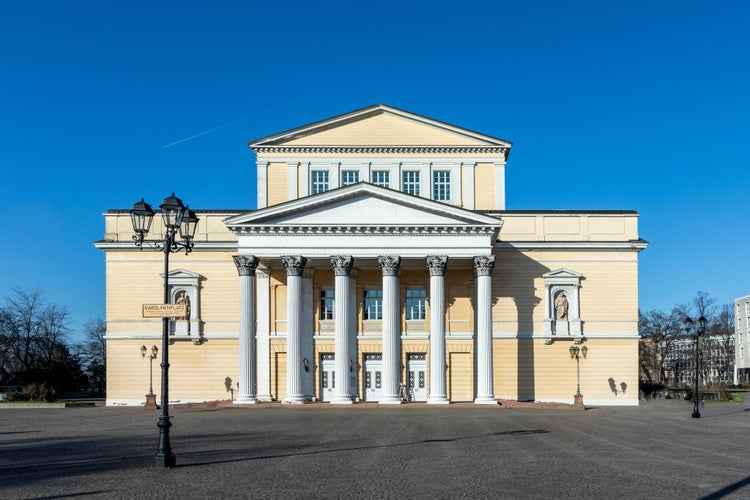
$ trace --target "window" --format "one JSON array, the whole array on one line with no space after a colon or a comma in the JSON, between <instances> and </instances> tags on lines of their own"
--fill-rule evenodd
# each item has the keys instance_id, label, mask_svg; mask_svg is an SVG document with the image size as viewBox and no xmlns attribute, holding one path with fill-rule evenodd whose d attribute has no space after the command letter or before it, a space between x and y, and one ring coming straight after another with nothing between
<instances>
[{"instance_id":1,"label":"window","mask_svg":"<svg viewBox=\"0 0 750 500\"><path fill-rule=\"evenodd\" d=\"M364 290L363 311L363 320L382 320L382 307L383 293L381 288L373 288Z\"/></svg>"},{"instance_id":2,"label":"window","mask_svg":"<svg viewBox=\"0 0 750 500\"><path fill-rule=\"evenodd\" d=\"M353 170L342 171L342 178L341 185L344 186L355 183L359 182L359 171Z\"/></svg>"},{"instance_id":3,"label":"window","mask_svg":"<svg viewBox=\"0 0 750 500\"><path fill-rule=\"evenodd\" d=\"M372 183L379 186L388 188L390 186L389 171L372 171Z\"/></svg>"},{"instance_id":4,"label":"window","mask_svg":"<svg viewBox=\"0 0 750 500\"><path fill-rule=\"evenodd\" d=\"M329 171L312 171L312 194L316 194L324 192L329 189Z\"/></svg>"},{"instance_id":5,"label":"window","mask_svg":"<svg viewBox=\"0 0 750 500\"><path fill-rule=\"evenodd\" d=\"M450 200L450 171L433 171L433 200L446 201Z\"/></svg>"},{"instance_id":6,"label":"window","mask_svg":"<svg viewBox=\"0 0 750 500\"><path fill-rule=\"evenodd\" d=\"M334 289L327 288L329 289L320 289L320 320L334 320L334 308L335 304L334 299Z\"/></svg>"},{"instance_id":7,"label":"window","mask_svg":"<svg viewBox=\"0 0 750 500\"><path fill-rule=\"evenodd\" d=\"M403 171L402 174L402 191L408 194L419 196L420 194L420 176L418 171Z\"/></svg>"},{"instance_id":8,"label":"window","mask_svg":"<svg viewBox=\"0 0 750 500\"><path fill-rule=\"evenodd\" d=\"M426 320L426 290L422 288L418 289L407 289L406 294L406 320Z\"/></svg>"}]
</instances>

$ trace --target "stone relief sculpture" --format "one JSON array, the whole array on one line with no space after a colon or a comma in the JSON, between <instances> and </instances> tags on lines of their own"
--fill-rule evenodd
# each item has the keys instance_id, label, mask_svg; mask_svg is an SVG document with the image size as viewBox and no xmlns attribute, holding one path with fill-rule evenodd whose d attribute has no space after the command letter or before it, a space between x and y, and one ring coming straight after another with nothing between
<instances>
[{"instance_id":1,"label":"stone relief sculpture","mask_svg":"<svg viewBox=\"0 0 750 500\"><path fill-rule=\"evenodd\" d=\"M189 320L191 316L190 311L190 298L186 291L184 289L178 293L176 304L185 304L186 308L186 313L183 319L185 320Z\"/></svg>"}]
</instances>

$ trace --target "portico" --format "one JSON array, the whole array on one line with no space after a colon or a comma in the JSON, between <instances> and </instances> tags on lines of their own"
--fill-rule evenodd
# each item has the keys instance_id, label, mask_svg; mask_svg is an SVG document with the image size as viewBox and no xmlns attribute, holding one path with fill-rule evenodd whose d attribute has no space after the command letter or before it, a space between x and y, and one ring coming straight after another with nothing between
<instances>
[{"instance_id":1,"label":"portico","mask_svg":"<svg viewBox=\"0 0 750 500\"><path fill-rule=\"evenodd\" d=\"M358 340L379 344L382 356L382 371L377 382L381 384L378 402L382 404L398 404L402 402L401 386L408 383L402 375L404 353L401 340L409 337L402 327L403 308L401 288L411 284L401 280L402 266L424 275L423 281L429 281L429 327L423 331L429 339L428 359L430 363L428 403L447 403L446 375L444 274L449 265L474 271L478 278L478 297L470 297L486 317L477 323L477 339L491 349L492 329L491 312L491 268L493 243L502 224L498 219L371 185L360 183L315 196L227 219L225 223L238 237L238 261L259 262L269 272L283 267L286 279L286 382L284 403L296 403L320 397L320 390L313 383L316 365L310 372L311 360L319 361L314 344L326 334L311 327L316 322L312 283L304 284L304 271L313 276L333 271L333 318L333 357L335 361L333 404L350 404L357 399L362 360L358 355ZM358 272L364 269L380 273L380 287L369 288L376 292L371 305L364 305L357 300ZM481 357L477 366L479 380L485 380L476 399L477 404L495 403L492 387L492 356ZM253 358L254 348L242 347L241 357L250 361L241 365L240 381L252 381L258 367ZM239 293L241 311L256 310L255 294ZM256 289L259 304L269 304L269 287L263 286ZM256 393L271 394L270 379L260 378ZM240 338L250 338L253 334L251 322L242 322ZM258 345L257 352L268 352L267 345ZM413 383L426 384L427 378L418 377ZM247 280L241 280L240 288L247 288ZM264 344L268 341L260 336L257 343Z\"/></svg>"}]
</instances>

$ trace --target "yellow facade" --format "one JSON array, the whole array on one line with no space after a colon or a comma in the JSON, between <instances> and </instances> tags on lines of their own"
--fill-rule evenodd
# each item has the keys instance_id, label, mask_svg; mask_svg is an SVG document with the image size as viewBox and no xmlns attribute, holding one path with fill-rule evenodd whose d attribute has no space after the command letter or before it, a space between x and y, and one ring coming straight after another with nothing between
<instances>
[{"instance_id":1,"label":"yellow facade","mask_svg":"<svg viewBox=\"0 0 750 500\"><path fill-rule=\"evenodd\" d=\"M328 257L347 253L343 249L321 250L318 246L351 241L355 253L352 286L354 332L349 369L354 381L353 401L367 400L366 360L383 353L383 321L367 319L363 297L368 289L381 289L384 280L376 255L399 253L388 246L394 236L381 236L382 227L403 225L410 221L363 223L374 244L388 249L369 253L350 229L336 229L336 221L325 219L326 210L350 198L325 200L326 194L313 196L306 192L309 172L319 158L344 155L332 175L353 164L365 179L378 169L390 169L392 179L408 168L420 169L426 190L434 172L455 168L458 194L449 200L440 224L452 216L458 225L445 234L477 234L459 227L472 217L466 207L488 214L500 228L497 241L486 248L495 261L491 277L492 380L496 399L571 402L577 385L576 364L567 350L574 342L588 346L587 358L580 360L580 386L586 400L601 404L637 404L638 252L647 246L638 236L638 213L626 211L555 212L508 211L498 207L498 194L510 144L451 126L381 107L359 119L357 113L251 143L263 168L265 196L269 221L297 198L311 202L285 209L284 222L258 229L248 223L249 233L232 229L228 223L244 213L201 211L193 252L170 254L170 279L194 293L191 325L170 322L170 401L178 402L232 399L239 390L240 280L233 256L243 253L243 239L248 233L259 249L259 268L254 278L256 299L254 368L259 392L278 402L287 398L289 387L288 317L299 306L288 302L288 277L279 260L285 250L263 255L263 245L278 233L289 232L292 255L310 253L303 280L306 317L303 323L304 389L307 399L322 399L323 360L336 354L336 322L323 311L322 293L336 288L336 278ZM477 281L470 256L448 246L451 236L433 240L423 237L403 240L408 244L434 244L433 250L405 248L398 280L400 359L399 383L409 385L409 360L424 360L424 383L428 397L435 354L431 352L431 279L423 255L449 255L443 280L444 320L445 387L449 401L473 401L477 396L478 358L477 345ZM164 254L133 247L130 215L125 209L105 212L105 238L95 244L106 253L107 359L107 404L141 404L148 385L149 360L140 355L140 346L160 345L163 321L141 318L142 304L163 302ZM572 295L570 325L561 330L551 301L562 288ZM430 188L413 202L418 209L424 205L424 225L442 209L436 202L421 200L433 192ZM407 305L415 290L424 292L423 314L417 319L407 319ZM396 212L402 204L392 186L372 199L393 199ZM156 219L148 237L163 238L161 222ZM160 393L158 360L154 362L154 391ZM295 210L308 210L301 223L294 222ZM313 241L314 231L328 231L329 237ZM488 154L497 154L496 161L487 161Z\"/></svg>"}]
</instances>

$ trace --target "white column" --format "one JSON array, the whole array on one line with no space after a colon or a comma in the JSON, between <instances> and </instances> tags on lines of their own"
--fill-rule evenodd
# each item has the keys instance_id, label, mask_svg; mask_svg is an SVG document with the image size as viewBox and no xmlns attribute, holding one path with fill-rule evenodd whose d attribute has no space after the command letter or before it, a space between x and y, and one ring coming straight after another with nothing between
<instances>
[{"instance_id":1,"label":"white column","mask_svg":"<svg viewBox=\"0 0 750 500\"><path fill-rule=\"evenodd\" d=\"M493 359L492 294L492 273L494 269L495 260L494 256L480 256L474 258L474 266L477 282L476 316L477 330L476 352L477 356L477 394L475 404L498 404L494 397L493 378Z\"/></svg>"},{"instance_id":2,"label":"white column","mask_svg":"<svg viewBox=\"0 0 750 500\"><path fill-rule=\"evenodd\" d=\"M239 329L239 387L238 398L233 402L237 404L253 404L257 402L256 395L255 360L255 319L254 315L255 299L255 270L257 266L258 260L255 256L240 255L232 257L236 266L240 277L240 288L239 292L240 306Z\"/></svg>"},{"instance_id":3,"label":"white column","mask_svg":"<svg viewBox=\"0 0 750 500\"><path fill-rule=\"evenodd\" d=\"M401 328L399 298L399 280L400 256L379 256L378 261L382 271L383 307L382 330L383 382L381 396L379 403L384 404L400 404L399 389L401 370L401 350L400 346Z\"/></svg>"},{"instance_id":4,"label":"white column","mask_svg":"<svg viewBox=\"0 0 750 500\"><path fill-rule=\"evenodd\" d=\"M270 271L267 269L257 268L256 273L256 353L257 400L261 402L268 402L272 401L270 379L271 368L270 363L271 356L270 353Z\"/></svg>"},{"instance_id":5,"label":"white column","mask_svg":"<svg viewBox=\"0 0 750 500\"><path fill-rule=\"evenodd\" d=\"M314 370L312 369L312 364L314 349L313 343L314 315L313 311L314 309L313 284L314 268L311 267L304 270L301 283L302 293L301 328L301 355L303 359L303 380L302 391L306 401L312 401L314 393L313 380ZM308 370L304 370L304 359L308 359Z\"/></svg>"},{"instance_id":6,"label":"white column","mask_svg":"<svg viewBox=\"0 0 750 500\"><path fill-rule=\"evenodd\" d=\"M350 280L349 276L354 259L350 256L331 256L330 261L335 273L334 317L335 323L335 361L336 385L334 393L331 399L331 404L349 404L353 402L351 395L351 388L349 366L352 358L349 347L349 341L353 333L352 329L350 298Z\"/></svg>"},{"instance_id":7,"label":"white column","mask_svg":"<svg viewBox=\"0 0 750 500\"><path fill-rule=\"evenodd\" d=\"M303 392L303 358L301 349L302 317L302 275L307 259L301 256L281 256L282 263L287 273L287 395L283 403L303 403L305 400Z\"/></svg>"},{"instance_id":8,"label":"white column","mask_svg":"<svg viewBox=\"0 0 750 500\"><path fill-rule=\"evenodd\" d=\"M446 365L445 338L445 305L444 276L447 265L448 256L427 256L426 260L430 275L430 390L427 404L447 404Z\"/></svg>"}]
</instances>

